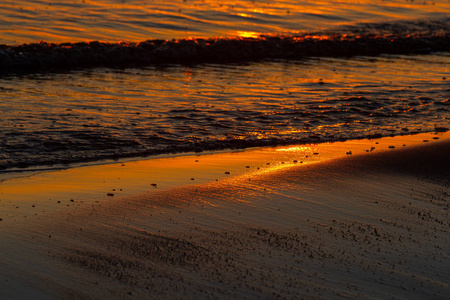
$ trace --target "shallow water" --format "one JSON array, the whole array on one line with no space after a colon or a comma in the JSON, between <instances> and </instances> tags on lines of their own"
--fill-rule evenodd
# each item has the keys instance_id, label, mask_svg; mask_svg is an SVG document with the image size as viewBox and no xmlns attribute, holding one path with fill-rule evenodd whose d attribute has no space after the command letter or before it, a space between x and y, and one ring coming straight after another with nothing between
<instances>
[{"instance_id":1,"label":"shallow water","mask_svg":"<svg viewBox=\"0 0 450 300\"><path fill-rule=\"evenodd\" d=\"M243 65L203 65L195 67L174 66L165 68L113 69L98 69L60 74L32 75L0 79L1 96L8 101L1 101L0 140L2 167L21 166L173 152L212 150L277 144L330 141L416 132L424 132L447 127L450 110L450 52L435 55L363 57L348 59L326 58L295 61L262 62Z\"/></svg>"}]
</instances>

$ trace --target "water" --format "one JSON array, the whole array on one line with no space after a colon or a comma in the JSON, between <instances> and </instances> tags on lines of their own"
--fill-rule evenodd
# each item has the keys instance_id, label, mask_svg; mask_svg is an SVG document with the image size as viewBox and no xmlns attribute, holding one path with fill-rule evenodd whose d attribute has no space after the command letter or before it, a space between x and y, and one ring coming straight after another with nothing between
<instances>
[{"instance_id":1,"label":"water","mask_svg":"<svg viewBox=\"0 0 450 300\"><path fill-rule=\"evenodd\" d=\"M449 47L450 3L446 1L423 2L397 1L236 1L225 4L214 1L85 1L4 1L0 8L0 42L7 44L0 49L0 64L3 74L0 80L0 168L7 171L13 168L90 161L101 159L282 144L305 143L445 130L450 127L450 51ZM36 43L40 39L65 45L37 44L14 46L23 43ZM171 40L191 36L206 39ZM140 42L156 38L169 40ZM113 44L121 40L131 43ZM88 43L93 40L104 41L100 43Z\"/></svg>"},{"instance_id":2,"label":"water","mask_svg":"<svg viewBox=\"0 0 450 300\"><path fill-rule=\"evenodd\" d=\"M153 0L2 0L0 7L0 43L11 45L45 40L49 42L72 42L98 40L103 41L143 41L149 39L165 39L195 37L253 36L264 33L292 33L325 29L335 26L354 24L358 22L377 22L401 19L434 18L450 14L450 4L448 0L419 1L391 0L354 1L348 0L330 0L312 1L284 0L269 1L245 0L224 1L210 0L175 0L171 1Z\"/></svg>"}]
</instances>

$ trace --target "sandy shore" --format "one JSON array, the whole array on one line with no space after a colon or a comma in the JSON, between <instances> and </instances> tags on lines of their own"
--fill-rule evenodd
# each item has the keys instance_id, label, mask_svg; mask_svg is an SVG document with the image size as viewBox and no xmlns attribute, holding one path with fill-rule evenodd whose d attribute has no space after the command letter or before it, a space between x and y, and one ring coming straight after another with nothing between
<instances>
[{"instance_id":1,"label":"sandy shore","mask_svg":"<svg viewBox=\"0 0 450 300\"><path fill-rule=\"evenodd\" d=\"M302 298L325 299L354 298L371 299L447 299L450 295L450 158L450 134L442 133L341 143L278 148L196 156L175 157L49 172L2 181L0 187L0 299L151 299L155 298L296 299Z\"/></svg>"}]
</instances>

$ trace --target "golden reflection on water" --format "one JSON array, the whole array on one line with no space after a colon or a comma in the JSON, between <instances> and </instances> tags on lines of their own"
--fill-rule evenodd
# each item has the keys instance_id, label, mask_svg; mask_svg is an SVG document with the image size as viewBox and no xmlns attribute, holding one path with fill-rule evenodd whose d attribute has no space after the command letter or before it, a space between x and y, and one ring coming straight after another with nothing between
<instances>
[{"instance_id":1,"label":"golden reflection on water","mask_svg":"<svg viewBox=\"0 0 450 300\"><path fill-rule=\"evenodd\" d=\"M45 40L52 42L71 42L96 40L105 41L141 41L149 39L170 39L174 38L228 36L255 37L261 34L280 33L293 33L301 31L327 28L331 26L361 22L371 22L396 18L405 19L417 18L432 13L450 13L447 0L435 0L432 6L429 2L419 3L404 1L297 1L293 0L262 2L238 0L225 4L221 1L212 0L166 1L159 0L151 1L121 1L113 0L85 1L35 0L3 0L0 9L0 43L15 44ZM239 34L242 32L251 32L252 36Z\"/></svg>"},{"instance_id":2,"label":"golden reflection on water","mask_svg":"<svg viewBox=\"0 0 450 300\"><path fill-rule=\"evenodd\" d=\"M389 57L342 59L325 58L318 60L313 59L299 63L268 63L245 66L225 66L209 65L198 68L169 68L160 73L157 69L95 70L54 75L16 80L1 80L3 97L9 101L0 101L1 125L4 135L14 137L20 127L25 142L32 141L24 150L22 160L31 160L32 156L47 155L46 161L54 160L54 154L46 152L41 141L54 140L71 148L70 158L78 153L76 147L84 151L87 144L93 150L82 155L96 155L96 148L106 152L118 142L125 146L117 154L136 153L135 141L150 150L163 146L180 144L187 141L208 143L213 146L229 140L260 140L276 138L288 141L308 139L314 134L323 140L355 137L377 133L388 135L395 129L399 135L405 127L409 132L431 130L435 127L446 127L445 100L446 81L442 79L448 72L448 57L428 56ZM19 148L23 147L20 139L11 138L8 143ZM97 141L98 137L109 142L107 146ZM421 98L431 96L436 100L426 101ZM382 116L376 119L370 115ZM395 113L394 119L388 116Z\"/></svg>"},{"instance_id":3,"label":"golden reflection on water","mask_svg":"<svg viewBox=\"0 0 450 300\"><path fill-rule=\"evenodd\" d=\"M260 34L256 32L241 31L237 31L236 35L239 37L246 38L258 38Z\"/></svg>"},{"instance_id":4,"label":"golden reflection on water","mask_svg":"<svg viewBox=\"0 0 450 300\"><path fill-rule=\"evenodd\" d=\"M311 147L307 146L289 146L291 147L281 148L277 148L276 151L279 152L312 152Z\"/></svg>"}]
</instances>

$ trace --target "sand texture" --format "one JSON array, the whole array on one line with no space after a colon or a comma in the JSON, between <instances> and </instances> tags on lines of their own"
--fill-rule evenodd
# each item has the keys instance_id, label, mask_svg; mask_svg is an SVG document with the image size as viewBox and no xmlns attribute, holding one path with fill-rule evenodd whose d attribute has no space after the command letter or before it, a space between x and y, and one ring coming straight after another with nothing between
<instances>
[{"instance_id":1,"label":"sand texture","mask_svg":"<svg viewBox=\"0 0 450 300\"><path fill-rule=\"evenodd\" d=\"M118 197L100 203L83 203L75 199L67 209L55 210L42 217L6 218L0 222L0 299L7 299L60 299L172 299L176 298L197 299L339 299L343 298L378 299L448 299L450 295L450 158L450 139L442 139L417 145L349 155L314 163L296 163L264 171L225 176L221 179L165 189L153 188L151 193L146 192Z\"/></svg>"}]
</instances>

